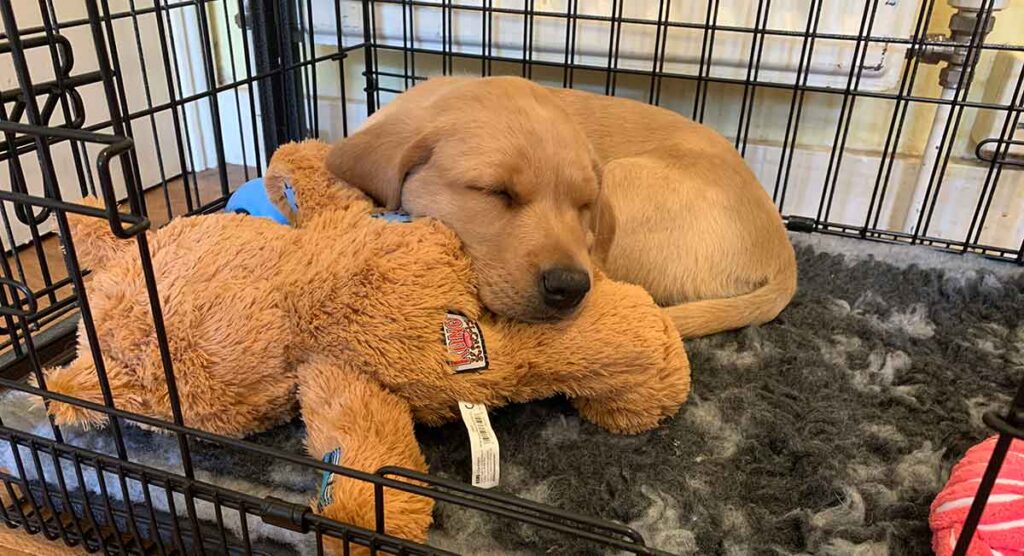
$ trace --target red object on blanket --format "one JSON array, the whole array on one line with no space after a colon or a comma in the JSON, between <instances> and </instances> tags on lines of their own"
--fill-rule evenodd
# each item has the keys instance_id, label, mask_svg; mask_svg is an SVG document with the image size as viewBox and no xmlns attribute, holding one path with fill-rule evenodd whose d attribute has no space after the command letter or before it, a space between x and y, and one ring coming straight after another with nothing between
<instances>
[{"instance_id":1,"label":"red object on blanket","mask_svg":"<svg viewBox=\"0 0 1024 556\"><path fill-rule=\"evenodd\" d=\"M1014 440L1007 455L969 548L967 556L1024 556L1024 441ZM998 437L993 436L970 448L963 457L953 468L949 479L931 505L929 523L933 533L932 548L938 556L950 556L954 549Z\"/></svg>"}]
</instances>

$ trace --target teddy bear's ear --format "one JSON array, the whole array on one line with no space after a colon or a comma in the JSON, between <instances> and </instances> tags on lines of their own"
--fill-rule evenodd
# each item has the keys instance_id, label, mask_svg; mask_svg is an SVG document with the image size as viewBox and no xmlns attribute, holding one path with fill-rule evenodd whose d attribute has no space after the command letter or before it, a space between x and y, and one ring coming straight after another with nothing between
<instances>
[{"instance_id":1,"label":"teddy bear's ear","mask_svg":"<svg viewBox=\"0 0 1024 556\"><path fill-rule=\"evenodd\" d=\"M355 134L334 144L326 156L326 169L347 183L364 192L378 204L390 210L400 208L402 186L407 175L430 158L433 148L432 134L426 129L425 115L402 110L385 113Z\"/></svg>"},{"instance_id":2,"label":"teddy bear's ear","mask_svg":"<svg viewBox=\"0 0 1024 556\"><path fill-rule=\"evenodd\" d=\"M98 270L120 253L130 250L134 242L122 241L113 235L106 220L69 212L67 218L71 235L75 240L75 247L78 258L78 263L84 268ZM91 207L105 209L106 205L103 200L93 196L87 196L81 200L81 204Z\"/></svg>"},{"instance_id":3,"label":"teddy bear's ear","mask_svg":"<svg viewBox=\"0 0 1024 556\"><path fill-rule=\"evenodd\" d=\"M264 187L269 200L279 212L285 216L291 224L295 224L298 218L297 207L297 203L293 208L293 204L289 202L288 191L291 187L288 177L285 172L280 169L272 161L264 177Z\"/></svg>"}]
</instances>

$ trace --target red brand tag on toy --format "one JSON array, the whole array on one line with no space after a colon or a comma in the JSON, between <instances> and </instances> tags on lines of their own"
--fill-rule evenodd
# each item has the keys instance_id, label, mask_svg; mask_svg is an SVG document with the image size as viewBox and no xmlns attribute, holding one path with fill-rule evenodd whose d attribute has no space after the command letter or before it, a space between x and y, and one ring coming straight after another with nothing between
<instances>
[{"instance_id":1,"label":"red brand tag on toy","mask_svg":"<svg viewBox=\"0 0 1024 556\"><path fill-rule=\"evenodd\" d=\"M453 313L447 313L443 321L442 332L445 344L452 359L453 368L456 373L484 370L488 368L488 358L482 333L477 323L461 315Z\"/></svg>"}]
</instances>

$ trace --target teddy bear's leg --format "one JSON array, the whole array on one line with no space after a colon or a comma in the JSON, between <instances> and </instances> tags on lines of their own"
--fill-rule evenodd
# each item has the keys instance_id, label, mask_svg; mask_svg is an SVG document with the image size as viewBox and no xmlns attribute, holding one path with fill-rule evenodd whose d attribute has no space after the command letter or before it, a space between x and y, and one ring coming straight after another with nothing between
<instances>
[{"instance_id":1,"label":"teddy bear's leg","mask_svg":"<svg viewBox=\"0 0 1024 556\"><path fill-rule=\"evenodd\" d=\"M673 396L671 391L653 392L649 395L633 392L624 392L617 396L605 396L597 398L573 398L573 404L583 418L612 432L623 434L637 434L654 428L664 419L673 414L681 403L678 398L683 396ZM686 390L679 388L675 392L685 392Z\"/></svg>"},{"instance_id":2,"label":"teddy bear's leg","mask_svg":"<svg viewBox=\"0 0 1024 556\"><path fill-rule=\"evenodd\" d=\"M89 353L84 353L65 367L49 368L44 371L47 390L97 404L103 404L104 400L95 365ZM112 361L105 360L106 375L118 409L139 413L145 412L140 394L131 381L127 373ZM68 425L89 428L99 428L107 424L107 415L77 405L55 401L51 401L48 407L50 414L58 426ZM34 377L29 381L36 386Z\"/></svg>"},{"instance_id":3,"label":"teddy bear's leg","mask_svg":"<svg viewBox=\"0 0 1024 556\"><path fill-rule=\"evenodd\" d=\"M664 419L675 414L688 395L690 387L689 364L682 343L668 335L669 340L660 345L661 355L657 361L631 369L631 380L614 380L614 386L593 396L582 395L573 398L573 403L582 417L610 431L627 434L634 434L653 429Z\"/></svg>"},{"instance_id":4,"label":"teddy bear's leg","mask_svg":"<svg viewBox=\"0 0 1024 556\"><path fill-rule=\"evenodd\" d=\"M383 466L398 466L426 473L426 463L413 433L413 422L409 406L405 401L387 391L364 374L349 368L317 361L302 365L299 369L299 399L308 434L307 449L311 456L342 466L373 474ZM317 512L335 520L369 529L375 529L374 489L371 483L335 475L326 475L319 494L312 504ZM432 519L433 500L401 491L385 489L385 533L420 542L424 541ZM329 548L334 543L332 552L341 553L339 542L328 541Z\"/></svg>"},{"instance_id":5,"label":"teddy bear's leg","mask_svg":"<svg viewBox=\"0 0 1024 556\"><path fill-rule=\"evenodd\" d=\"M464 348L456 355L463 360L478 359L490 367L475 380L482 382L493 376L505 377L471 401L503 402L501 396L514 401L525 401L557 393L569 396L584 418L612 432L624 434L636 434L656 427L662 420L675 414L688 395L690 387L689 364L681 341L673 323L641 287L611 281L595 273L595 281L585 303L573 318L553 323L526 323L484 319L481 323L476 352ZM477 337L476 333L466 333L468 340L454 342L461 347Z\"/></svg>"}]
</instances>

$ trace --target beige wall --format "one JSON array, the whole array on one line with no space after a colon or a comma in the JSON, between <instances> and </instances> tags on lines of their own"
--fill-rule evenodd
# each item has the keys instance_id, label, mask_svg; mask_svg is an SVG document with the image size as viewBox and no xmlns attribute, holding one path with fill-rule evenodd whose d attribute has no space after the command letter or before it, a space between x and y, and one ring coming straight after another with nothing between
<instances>
[{"instance_id":1,"label":"beige wall","mask_svg":"<svg viewBox=\"0 0 1024 556\"><path fill-rule=\"evenodd\" d=\"M856 99L846 149L872 152L881 150L887 134L894 105L893 101L861 97ZM807 93L803 107L798 144L805 148L829 148L832 144L843 100L842 95L815 93ZM750 134L750 141L777 145L784 137L792 94L789 90L763 87L758 90ZM727 135L735 134L743 91L741 86L713 83L709 88L709 102L705 111L705 122ZM919 155L926 141L935 109L934 105L915 103L909 111L898 151L904 155ZM997 15L994 29L988 40L993 43L1024 43L1024 0L1010 0L1008 8ZM661 98L663 106L691 115L695 85L693 80L664 80ZM236 4L231 2L226 15L220 2L209 6L221 75L228 75L232 60L228 53L223 21L226 16L233 21ZM921 65L913 92L915 96L938 97L941 92L938 82L938 67ZM954 153L959 158L973 158L973 146L969 139L978 110L965 109ZM362 54L354 53L347 64L348 96L351 102L362 101ZM323 99L338 98L338 64L322 64L318 66L319 91ZM971 94L971 100L985 100L986 81L996 55L988 51L981 59ZM646 98L649 82L646 78L623 76L619 78L619 95ZM945 33L953 9L940 0L936 3L929 28L929 33ZM604 76L601 72L576 72L576 86L603 89ZM440 73L439 57L420 55L417 59L417 69L420 74ZM382 51L380 55L381 70L401 71L401 54ZM244 68L237 28L231 23L235 68ZM561 85L561 72L537 68L535 76L554 85ZM495 64L494 72L518 73L520 66ZM480 69L476 62L458 64L457 68L474 75ZM330 52L330 47L318 47L318 55ZM331 128L331 122L322 122L322 127ZM1001 122L1003 117L1001 112L994 117ZM353 123L360 121L355 113ZM324 129L329 134L334 130Z\"/></svg>"}]
</instances>

